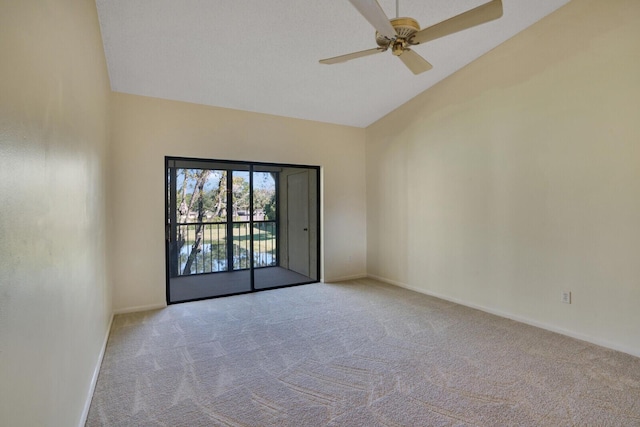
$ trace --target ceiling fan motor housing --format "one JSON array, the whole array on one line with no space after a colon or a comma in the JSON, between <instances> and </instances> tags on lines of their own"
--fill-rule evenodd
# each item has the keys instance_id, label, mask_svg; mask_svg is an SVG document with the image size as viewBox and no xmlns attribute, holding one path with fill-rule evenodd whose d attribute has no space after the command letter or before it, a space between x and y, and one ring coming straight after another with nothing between
<instances>
[{"instance_id":1,"label":"ceiling fan motor housing","mask_svg":"<svg viewBox=\"0 0 640 427\"><path fill-rule=\"evenodd\" d=\"M397 34L397 39L407 40L420 29L419 23L415 19L406 17L391 19L390 22ZM377 32L376 33L376 40L377 44L381 47L388 47L391 41L386 37Z\"/></svg>"}]
</instances>

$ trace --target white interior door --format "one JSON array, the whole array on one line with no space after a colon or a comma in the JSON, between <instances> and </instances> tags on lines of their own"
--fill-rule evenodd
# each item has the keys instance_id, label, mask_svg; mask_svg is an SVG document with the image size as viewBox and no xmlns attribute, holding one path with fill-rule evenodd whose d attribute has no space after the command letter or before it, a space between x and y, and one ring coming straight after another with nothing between
<instances>
[{"instance_id":1,"label":"white interior door","mask_svg":"<svg viewBox=\"0 0 640 427\"><path fill-rule=\"evenodd\" d=\"M287 213L288 223L287 230L289 269L309 277L310 268L309 255L309 174L307 170L303 172L294 174L287 176Z\"/></svg>"}]
</instances>

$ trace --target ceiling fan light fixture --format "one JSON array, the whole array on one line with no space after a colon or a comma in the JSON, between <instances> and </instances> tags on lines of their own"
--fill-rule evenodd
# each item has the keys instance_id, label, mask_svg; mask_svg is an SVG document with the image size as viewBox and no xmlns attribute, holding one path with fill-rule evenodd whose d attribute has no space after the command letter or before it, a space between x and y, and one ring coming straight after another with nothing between
<instances>
[{"instance_id":1,"label":"ceiling fan light fixture","mask_svg":"<svg viewBox=\"0 0 640 427\"><path fill-rule=\"evenodd\" d=\"M392 54L396 56L400 56L405 50L406 46L406 41L402 39L398 39L393 43L392 50Z\"/></svg>"}]
</instances>

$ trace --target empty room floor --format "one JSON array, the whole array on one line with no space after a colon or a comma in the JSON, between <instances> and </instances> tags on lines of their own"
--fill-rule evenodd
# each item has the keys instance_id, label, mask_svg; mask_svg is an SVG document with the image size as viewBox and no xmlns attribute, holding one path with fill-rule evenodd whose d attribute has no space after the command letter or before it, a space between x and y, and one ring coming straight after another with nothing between
<instances>
[{"instance_id":1,"label":"empty room floor","mask_svg":"<svg viewBox=\"0 0 640 427\"><path fill-rule=\"evenodd\" d=\"M314 284L169 306L165 309L116 316L114 322L87 421L87 426L372 426L609 425L640 426L640 359L635 357L493 315L369 279L332 284Z\"/></svg>"}]
</instances>

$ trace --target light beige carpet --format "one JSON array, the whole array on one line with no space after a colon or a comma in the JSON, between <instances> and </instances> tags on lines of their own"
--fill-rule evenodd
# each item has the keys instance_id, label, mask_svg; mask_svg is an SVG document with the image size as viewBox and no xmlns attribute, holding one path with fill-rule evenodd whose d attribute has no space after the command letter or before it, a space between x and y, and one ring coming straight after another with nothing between
<instances>
[{"instance_id":1,"label":"light beige carpet","mask_svg":"<svg viewBox=\"0 0 640 427\"><path fill-rule=\"evenodd\" d=\"M640 426L640 359L634 357L369 279L341 284L315 284L171 306L162 310L116 316L88 418L87 426L535 426L543 425Z\"/></svg>"}]
</instances>

